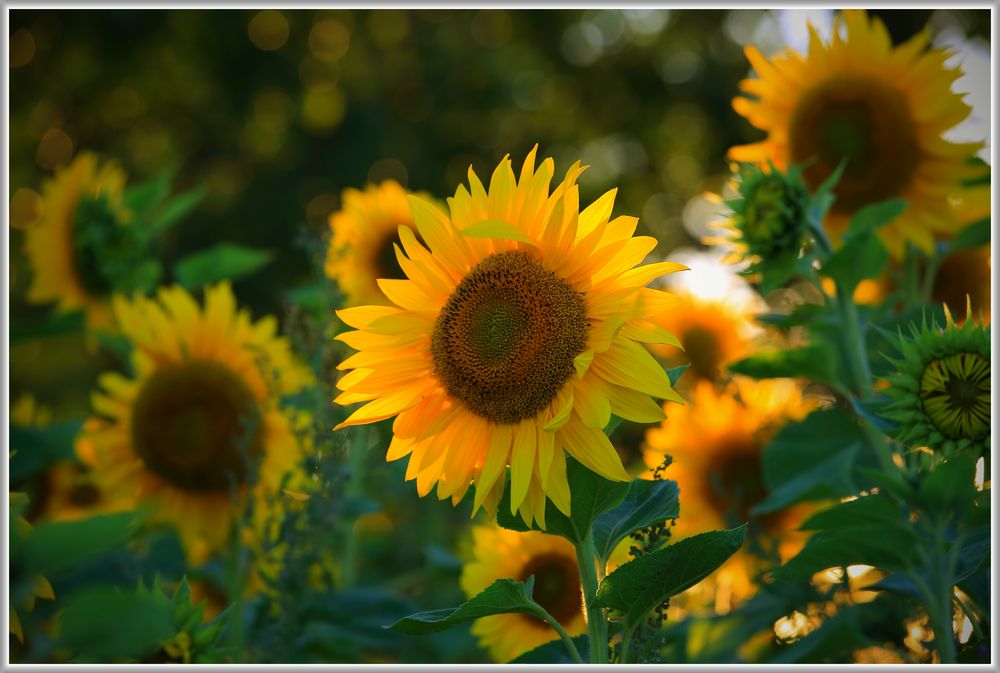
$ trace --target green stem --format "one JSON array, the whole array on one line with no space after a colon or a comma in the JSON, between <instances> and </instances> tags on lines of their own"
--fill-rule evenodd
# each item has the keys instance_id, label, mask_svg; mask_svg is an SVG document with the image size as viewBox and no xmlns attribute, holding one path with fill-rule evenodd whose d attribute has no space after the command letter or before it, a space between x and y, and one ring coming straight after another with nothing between
<instances>
[{"instance_id":1,"label":"green stem","mask_svg":"<svg viewBox=\"0 0 1000 673\"><path fill-rule=\"evenodd\" d=\"M866 350L858 322L857 308L852 298L838 282L834 301L843 327L844 344L854 387L861 399L871 398L872 379ZM833 249L821 223L810 222L809 229L822 255L823 263L833 253Z\"/></svg>"},{"instance_id":2,"label":"green stem","mask_svg":"<svg viewBox=\"0 0 1000 673\"><path fill-rule=\"evenodd\" d=\"M624 664L628 663L628 657L630 653L630 648L633 634L636 628L635 626L631 628L623 630L622 637L622 642L618 664Z\"/></svg>"},{"instance_id":3,"label":"green stem","mask_svg":"<svg viewBox=\"0 0 1000 673\"><path fill-rule=\"evenodd\" d=\"M363 469L369 442L370 426L364 424L358 428L353 438L357 440L348 446L349 479L346 490L346 494L349 500L361 498L364 494L363 477ZM353 586L357 580L358 557L360 541L355 518L350 521L345 541L342 583L344 587Z\"/></svg>"},{"instance_id":4,"label":"green stem","mask_svg":"<svg viewBox=\"0 0 1000 673\"><path fill-rule=\"evenodd\" d=\"M608 663L608 647L606 618L602 609L594 605L598 587L596 551L594 545L592 531L588 531L586 536L576 547L577 559L587 615L591 663Z\"/></svg>"},{"instance_id":5,"label":"green stem","mask_svg":"<svg viewBox=\"0 0 1000 673\"><path fill-rule=\"evenodd\" d=\"M534 603L537 608L536 616L542 619L556 630L567 649L572 660L576 663L583 664L583 660L572 639L559 622L546 611L541 605Z\"/></svg>"}]
</instances>

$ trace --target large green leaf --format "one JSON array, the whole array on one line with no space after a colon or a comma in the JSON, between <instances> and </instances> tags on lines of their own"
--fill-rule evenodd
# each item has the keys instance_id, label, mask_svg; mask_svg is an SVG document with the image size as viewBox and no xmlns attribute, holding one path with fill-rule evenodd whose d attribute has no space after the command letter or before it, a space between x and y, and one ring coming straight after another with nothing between
<instances>
[{"instance_id":1,"label":"large green leaf","mask_svg":"<svg viewBox=\"0 0 1000 673\"><path fill-rule=\"evenodd\" d=\"M696 584L713 572L738 550L745 538L746 524L726 531L713 531L687 538L662 549L641 556L621 566L605 578L598 590L596 604L621 612L625 619L625 629L630 630L640 623L652 609L669 598Z\"/></svg>"},{"instance_id":2,"label":"large green leaf","mask_svg":"<svg viewBox=\"0 0 1000 673\"><path fill-rule=\"evenodd\" d=\"M541 618L541 610L531 597L534 581L532 576L526 583L510 579L498 579L481 592L456 608L441 609L418 613L402 618L388 628L401 633L412 635L422 635L448 629L459 624L488 616L507 613L519 613L532 614Z\"/></svg>"},{"instance_id":3,"label":"large green leaf","mask_svg":"<svg viewBox=\"0 0 1000 673\"><path fill-rule=\"evenodd\" d=\"M783 578L807 577L826 568L859 564L871 565L890 571L905 568L912 562L919 540L909 524L908 513L890 497L882 495L872 495L842 503L813 515L802 525L802 529L817 531L807 542L802 550L776 572Z\"/></svg>"},{"instance_id":4,"label":"large green leaf","mask_svg":"<svg viewBox=\"0 0 1000 673\"><path fill-rule=\"evenodd\" d=\"M571 496L571 514L568 518L550 500L546 500L545 520L546 524L544 529L540 528L536 521L530 529L520 517L511 512L510 501L510 479L507 483L497 511L497 523L504 528L517 531L538 530L564 537L575 545L584 540L594 521L598 516L616 506L624 499L629 487L628 482L612 482L591 471L571 457L567 456L567 475Z\"/></svg>"},{"instance_id":5,"label":"large green leaf","mask_svg":"<svg viewBox=\"0 0 1000 673\"><path fill-rule=\"evenodd\" d=\"M593 523L594 542L599 560L605 565L620 541L635 531L679 516L679 490L676 482L665 480L648 480L636 479L630 483L625 498L617 507L598 516Z\"/></svg>"},{"instance_id":6,"label":"large green leaf","mask_svg":"<svg viewBox=\"0 0 1000 673\"><path fill-rule=\"evenodd\" d=\"M195 289L211 283L227 280L233 280L250 275L268 263L273 258L273 252L268 250L254 249L226 242L210 247L187 256L176 265L174 274L178 282L189 289Z\"/></svg>"},{"instance_id":7,"label":"large green leaf","mask_svg":"<svg viewBox=\"0 0 1000 673\"><path fill-rule=\"evenodd\" d=\"M62 613L61 628L57 642L58 646L72 651L77 661L105 662L120 661L153 655L162 643L174 634L171 603L160 596L147 592L126 592L110 587L88 587L69 597Z\"/></svg>"},{"instance_id":8,"label":"large green leaf","mask_svg":"<svg viewBox=\"0 0 1000 673\"><path fill-rule=\"evenodd\" d=\"M957 509L971 503L976 493L974 482L975 468L979 456L971 454L952 456L945 462L938 464L920 483L917 493L917 502L927 510L941 513Z\"/></svg>"},{"instance_id":9,"label":"large green leaf","mask_svg":"<svg viewBox=\"0 0 1000 673\"><path fill-rule=\"evenodd\" d=\"M831 366L834 356L828 347L819 343L796 348L778 350L762 351L728 365L729 371L758 379L797 377L806 377L822 383L835 383L836 378Z\"/></svg>"},{"instance_id":10,"label":"large green leaf","mask_svg":"<svg viewBox=\"0 0 1000 673\"><path fill-rule=\"evenodd\" d=\"M86 519L42 523L20 538L20 549L12 549L12 553L22 558L26 567L37 573L46 574L72 569L82 563L120 546L127 542L133 532L135 515L132 511L94 516Z\"/></svg>"},{"instance_id":11,"label":"large green leaf","mask_svg":"<svg viewBox=\"0 0 1000 673\"><path fill-rule=\"evenodd\" d=\"M856 469L872 463L863 433L851 416L838 409L815 411L802 421L786 424L763 451L762 477L769 492L767 498L752 509L755 514L766 514L803 500L815 500L854 494L858 489Z\"/></svg>"}]
</instances>

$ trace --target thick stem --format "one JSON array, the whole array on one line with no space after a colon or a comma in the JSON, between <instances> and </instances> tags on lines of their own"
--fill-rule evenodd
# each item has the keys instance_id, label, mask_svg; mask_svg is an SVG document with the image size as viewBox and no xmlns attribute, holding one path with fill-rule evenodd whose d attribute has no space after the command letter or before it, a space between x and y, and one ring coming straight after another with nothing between
<instances>
[{"instance_id":1,"label":"thick stem","mask_svg":"<svg viewBox=\"0 0 1000 673\"><path fill-rule=\"evenodd\" d=\"M592 531L588 531L587 535L576 547L577 559L587 615L591 663L608 663L608 647L606 618L602 609L594 605L598 588L596 551L594 545Z\"/></svg>"}]
</instances>

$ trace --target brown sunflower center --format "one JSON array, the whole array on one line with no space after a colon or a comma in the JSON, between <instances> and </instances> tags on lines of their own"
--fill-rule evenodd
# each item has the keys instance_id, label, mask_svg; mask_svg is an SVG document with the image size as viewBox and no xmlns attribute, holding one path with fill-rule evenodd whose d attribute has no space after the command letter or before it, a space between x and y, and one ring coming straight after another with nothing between
<instances>
[{"instance_id":1,"label":"brown sunflower center","mask_svg":"<svg viewBox=\"0 0 1000 673\"><path fill-rule=\"evenodd\" d=\"M519 580L523 582L533 575L535 580L532 598L561 624L566 626L581 612L582 590L578 570L574 559L555 553L548 553L532 557L522 570Z\"/></svg>"},{"instance_id":2,"label":"brown sunflower center","mask_svg":"<svg viewBox=\"0 0 1000 673\"><path fill-rule=\"evenodd\" d=\"M132 438L135 451L150 471L177 487L188 491L223 491L246 481L251 461L260 453L262 437L257 406L250 390L240 378L226 367L212 362L190 362L157 372L149 379L135 402L132 421Z\"/></svg>"},{"instance_id":3,"label":"brown sunflower center","mask_svg":"<svg viewBox=\"0 0 1000 673\"><path fill-rule=\"evenodd\" d=\"M716 511L732 516L734 521L744 522L751 518L750 509L762 501L768 494L761 477L762 464L759 444L749 439L733 439L733 444L714 458L706 474L709 484L709 500ZM780 523L774 514L756 517L757 522L767 530L772 530Z\"/></svg>"},{"instance_id":4,"label":"brown sunflower center","mask_svg":"<svg viewBox=\"0 0 1000 673\"><path fill-rule=\"evenodd\" d=\"M683 338L683 345L692 370L700 378L712 380L718 376L722 361L722 349L719 337L713 329L698 325L685 330Z\"/></svg>"},{"instance_id":5,"label":"brown sunflower center","mask_svg":"<svg viewBox=\"0 0 1000 673\"><path fill-rule=\"evenodd\" d=\"M526 252L510 251L490 255L465 275L448 299L437 318L432 338L432 351L436 372L449 394L463 402L474 413L499 424L512 424L539 413L550 403L574 370L573 359L584 350L589 326L583 296Z\"/></svg>"},{"instance_id":6,"label":"brown sunflower center","mask_svg":"<svg viewBox=\"0 0 1000 673\"><path fill-rule=\"evenodd\" d=\"M797 163L813 160L803 171L807 182L814 189L830 176L842 160L847 159L844 173L835 190L836 198L833 209L844 212L852 212L863 206L901 194L910 183L920 158L915 126L906 101L902 94L874 78L852 75L841 75L825 81L806 93L794 112L789 131L792 162Z\"/></svg>"},{"instance_id":7,"label":"brown sunflower center","mask_svg":"<svg viewBox=\"0 0 1000 673\"><path fill-rule=\"evenodd\" d=\"M953 312L960 313L966 305L966 295L970 296L974 313L981 309L989 309L990 278L989 249L963 250L949 255L941 264L935 277L932 298L936 304L946 303Z\"/></svg>"},{"instance_id":8,"label":"brown sunflower center","mask_svg":"<svg viewBox=\"0 0 1000 673\"><path fill-rule=\"evenodd\" d=\"M920 397L923 409L932 423L942 434L955 439L963 438L977 440L987 437L990 431L990 372L991 368L989 360L977 353L961 352L931 361L925 368L920 380Z\"/></svg>"}]
</instances>

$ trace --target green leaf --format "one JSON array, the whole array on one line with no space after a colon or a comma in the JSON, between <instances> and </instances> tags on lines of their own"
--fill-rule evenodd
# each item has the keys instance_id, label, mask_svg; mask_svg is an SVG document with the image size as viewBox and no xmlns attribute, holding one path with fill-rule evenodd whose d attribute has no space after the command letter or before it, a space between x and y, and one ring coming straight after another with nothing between
<instances>
[{"instance_id":1,"label":"green leaf","mask_svg":"<svg viewBox=\"0 0 1000 673\"><path fill-rule=\"evenodd\" d=\"M852 217L839 249L822 266L821 273L831 278L850 295L862 280L876 277L881 274L889 258L888 252L877 236L877 230L898 217L906 210L908 204L905 200L893 199L863 207Z\"/></svg>"},{"instance_id":2,"label":"green leaf","mask_svg":"<svg viewBox=\"0 0 1000 673\"><path fill-rule=\"evenodd\" d=\"M11 346L37 339L83 333L86 327L85 314L81 311L66 313L58 312L54 312L39 322L16 321L9 326L9 338Z\"/></svg>"},{"instance_id":3,"label":"green leaf","mask_svg":"<svg viewBox=\"0 0 1000 673\"><path fill-rule=\"evenodd\" d=\"M779 350L763 351L728 365L729 371L758 379L797 377L807 377L819 382L835 384L836 379L830 363L834 361L834 355L826 345L817 343L797 348Z\"/></svg>"},{"instance_id":4,"label":"green leaf","mask_svg":"<svg viewBox=\"0 0 1000 673\"><path fill-rule=\"evenodd\" d=\"M828 259L820 271L824 275L831 278L850 296L862 280L879 276L889 259L888 251L875 234L861 234L850 240L845 240L843 246Z\"/></svg>"},{"instance_id":5,"label":"green leaf","mask_svg":"<svg viewBox=\"0 0 1000 673\"><path fill-rule=\"evenodd\" d=\"M713 531L687 538L662 549L641 556L621 566L605 578L598 590L596 604L616 610L624 616L626 629L632 629L643 620L649 611L669 598L696 584L713 572L738 550L745 538L746 524L726 531Z\"/></svg>"},{"instance_id":6,"label":"green leaf","mask_svg":"<svg viewBox=\"0 0 1000 673\"><path fill-rule=\"evenodd\" d=\"M815 411L802 421L786 423L764 450L762 456L762 478L769 495L751 510L755 514L766 514L802 501L839 497L857 492L858 487L855 470L858 465L873 464L866 451L865 435L850 415L838 409Z\"/></svg>"},{"instance_id":7,"label":"green leaf","mask_svg":"<svg viewBox=\"0 0 1000 673\"><path fill-rule=\"evenodd\" d=\"M967 226L954 237L946 246L947 254L964 249L977 248L990 244L991 240L991 222L990 218L984 218Z\"/></svg>"},{"instance_id":8,"label":"green leaf","mask_svg":"<svg viewBox=\"0 0 1000 673\"><path fill-rule=\"evenodd\" d=\"M54 423L44 427L26 427L12 424L9 428L9 447L13 453L9 462L10 480L16 483L39 473L55 462L74 459L74 442L83 422L78 420Z\"/></svg>"},{"instance_id":9,"label":"green leaf","mask_svg":"<svg viewBox=\"0 0 1000 673\"><path fill-rule=\"evenodd\" d=\"M116 588L90 586L68 597L62 613L60 634L57 640L57 646L74 651L78 660L108 662L139 658L155 653L163 642L175 634L171 616L171 605L165 599L146 592L124 592Z\"/></svg>"},{"instance_id":10,"label":"green leaf","mask_svg":"<svg viewBox=\"0 0 1000 673\"><path fill-rule=\"evenodd\" d=\"M96 516L85 519L42 523L23 536L18 555L22 557L25 565L33 571L44 575L71 569L91 559L123 545L129 540L133 531L134 512L123 512Z\"/></svg>"},{"instance_id":11,"label":"green leaf","mask_svg":"<svg viewBox=\"0 0 1000 673\"><path fill-rule=\"evenodd\" d=\"M666 371L672 387L676 387L677 384L682 375L686 372L690 365L689 364L686 364L671 368Z\"/></svg>"},{"instance_id":12,"label":"green leaf","mask_svg":"<svg viewBox=\"0 0 1000 673\"><path fill-rule=\"evenodd\" d=\"M533 614L539 616L540 610L531 597L534 580L532 576L526 583L510 579L501 579L497 580L481 592L456 608L441 609L417 613L403 618L388 627L396 632L412 635L421 635L446 630L456 625L483 617L500 614L513 613Z\"/></svg>"},{"instance_id":13,"label":"green leaf","mask_svg":"<svg viewBox=\"0 0 1000 673\"><path fill-rule=\"evenodd\" d=\"M629 484L628 491L622 503L613 509L598 516L593 523L594 542L599 560L605 565L620 541L635 531L679 516L679 489L675 482L667 480L648 480L636 479Z\"/></svg>"},{"instance_id":14,"label":"green leaf","mask_svg":"<svg viewBox=\"0 0 1000 673\"><path fill-rule=\"evenodd\" d=\"M757 321L765 324L783 328L787 328L804 325L808 324L821 315L829 312L827 306L820 304L816 304L805 303L797 306L788 314L778 314L774 313L757 316Z\"/></svg>"},{"instance_id":15,"label":"green leaf","mask_svg":"<svg viewBox=\"0 0 1000 673\"><path fill-rule=\"evenodd\" d=\"M976 493L974 483L975 467L979 456L970 454L952 456L946 462L938 464L920 483L917 494L917 502L928 511L945 512L961 508L971 503Z\"/></svg>"},{"instance_id":16,"label":"green leaf","mask_svg":"<svg viewBox=\"0 0 1000 673\"><path fill-rule=\"evenodd\" d=\"M871 234L900 216L908 208L908 201L901 199L890 199L885 201L872 204L859 209L852 217L844 236L845 243L856 237Z\"/></svg>"},{"instance_id":17,"label":"green leaf","mask_svg":"<svg viewBox=\"0 0 1000 673\"><path fill-rule=\"evenodd\" d=\"M123 195L123 205L139 217L144 217L166 199L170 193L171 184L176 173L176 167L170 167L151 179L128 188Z\"/></svg>"},{"instance_id":18,"label":"green leaf","mask_svg":"<svg viewBox=\"0 0 1000 673\"><path fill-rule=\"evenodd\" d=\"M519 531L536 530L562 536L575 545L579 544L586 536L596 517L618 505L625 497L629 487L628 482L612 482L591 471L570 456L566 456L568 481L571 495L571 517L566 516L547 498L545 514L546 528L542 529L535 523L530 529L519 516L511 513L510 502L510 480L508 479L498 507L496 520L499 525L507 529Z\"/></svg>"},{"instance_id":19,"label":"green leaf","mask_svg":"<svg viewBox=\"0 0 1000 673\"><path fill-rule=\"evenodd\" d=\"M905 568L912 562L919 540L910 526L907 513L894 501L884 495L871 495L836 505L813 516L803 524L802 529L817 531L807 542L804 548L776 572L782 579L807 577L816 572L830 567L860 564L871 565L890 571Z\"/></svg>"},{"instance_id":20,"label":"green leaf","mask_svg":"<svg viewBox=\"0 0 1000 673\"><path fill-rule=\"evenodd\" d=\"M168 229L191 212L204 198L206 191L199 187L190 190L171 199L151 217L149 224L152 234L159 234Z\"/></svg>"},{"instance_id":21,"label":"green leaf","mask_svg":"<svg viewBox=\"0 0 1000 673\"><path fill-rule=\"evenodd\" d=\"M176 265L174 274L179 283L189 289L195 289L208 284L225 280L233 280L250 275L268 263L273 257L273 252L268 250L254 249L227 242L210 247L187 256Z\"/></svg>"}]
</instances>

